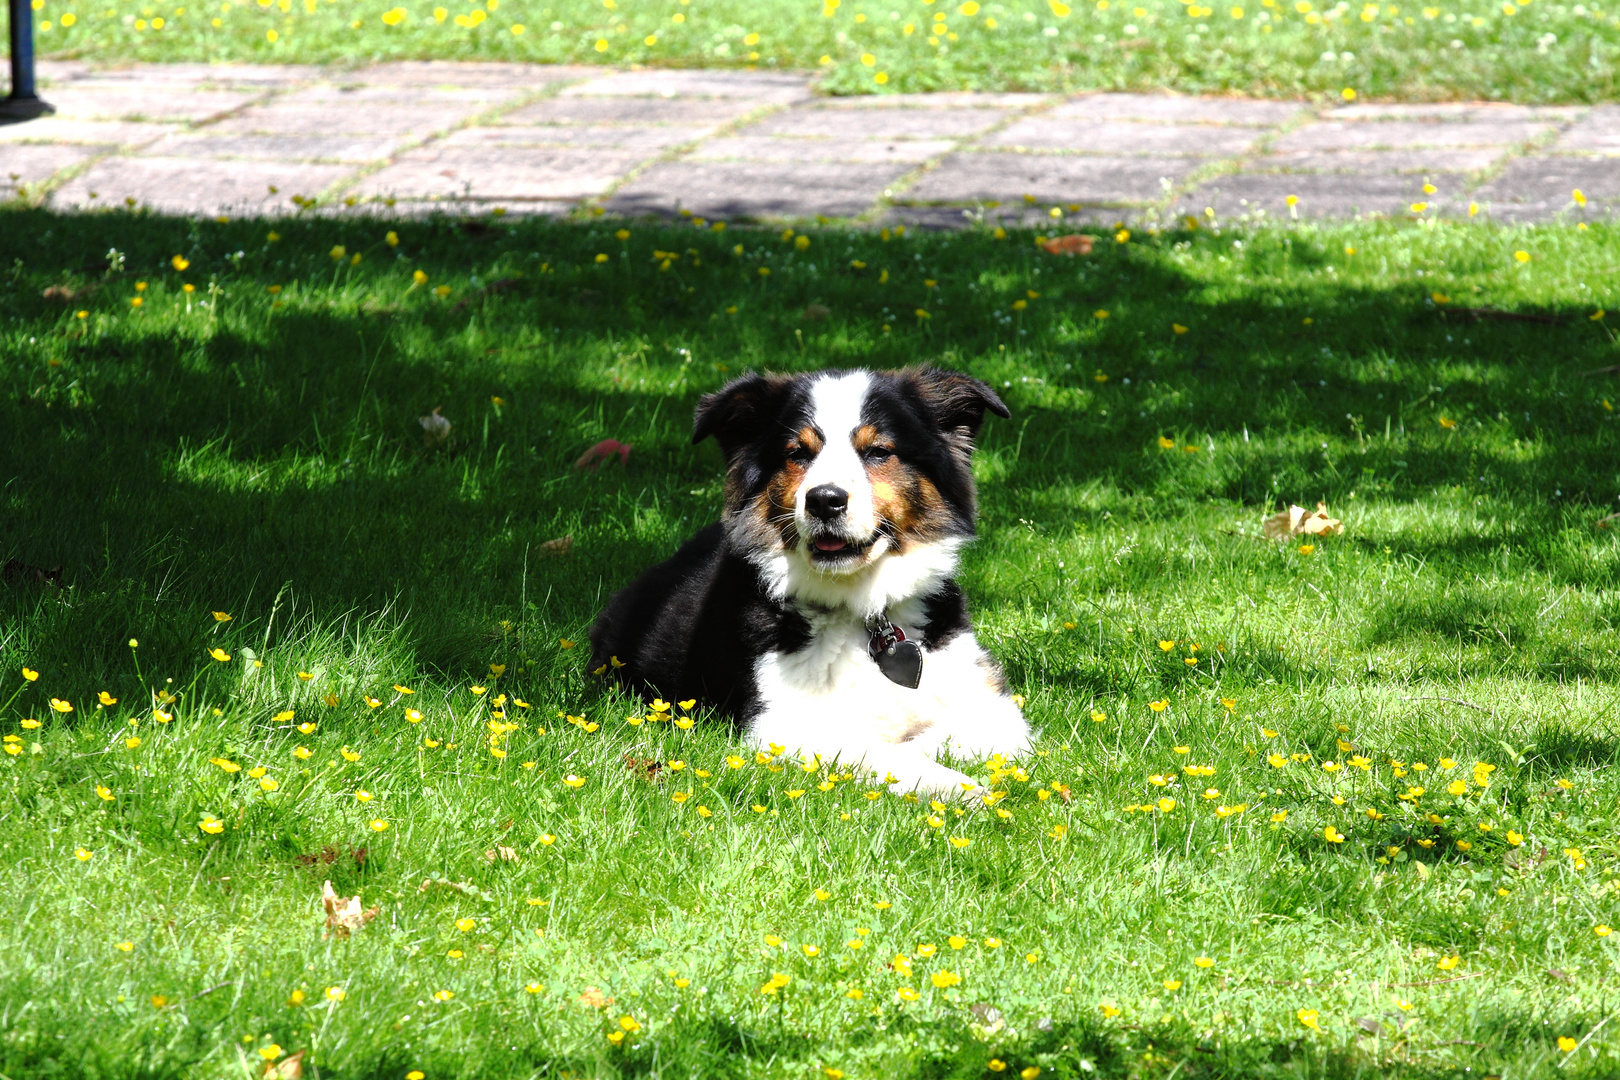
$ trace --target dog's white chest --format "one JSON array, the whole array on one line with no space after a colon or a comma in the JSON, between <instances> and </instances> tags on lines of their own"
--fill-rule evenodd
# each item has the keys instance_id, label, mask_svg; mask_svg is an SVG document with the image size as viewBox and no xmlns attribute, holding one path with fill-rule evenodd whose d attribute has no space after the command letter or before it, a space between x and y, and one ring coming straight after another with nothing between
<instances>
[{"instance_id":1,"label":"dog's white chest","mask_svg":"<svg viewBox=\"0 0 1620 1080\"><path fill-rule=\"evenodd\" d=\"M809 639L801 648L763 656L756 671L761 698L777 709L800 715L804 724L828 732L898 742L913 737L937 720L939 699L925 689L914 689L896 684L884 675L870 653L871 635L862 624L845 615L838 616L811 614ZM923 676L927 685L929 663L925 652Z\"/></svg>"},{"instance_id":2,"label":"dog's white chest","mask_svg":"<svg viewBox=\"0 0 1620 1080\"><path fill-rule=\"evenodd\" d=\"M868 636L860 625L847 623L830 623L817 626L813 623L808 646L792 652L778 655L779 674L785 689L812 696L818 696L852 690L865 685L866 668L875 668L868 652Z\"/></svg>"}]
</instances>

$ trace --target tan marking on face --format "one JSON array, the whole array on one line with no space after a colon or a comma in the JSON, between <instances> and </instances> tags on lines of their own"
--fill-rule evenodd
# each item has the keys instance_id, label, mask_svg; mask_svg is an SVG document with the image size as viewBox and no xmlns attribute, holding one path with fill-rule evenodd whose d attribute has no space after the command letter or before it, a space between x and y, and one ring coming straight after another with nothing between
<instances>
[{"instance_id":1,"label":"tan marking on face","mask_svg":"<svg viewBox=\"0 0 1620 1080\"><path fill-rule=\"evenodd\" d=\"M895 532L894 549L897 554L904 554L913 543L934 538L937 534L937 526L949 518L944 502L935 486L928 478L894 454L884 460L868 463L865 467L872 494L874 514L892 526Z\"/></svg>"},{"instance_id":2,"label":"tan marking on face","mask_svg":"<svg viewBox=\"0 0 1620 1080\"><path fill-rule=\"evenodd\" d=\"M763 535L776 535L786 547L797 543L794 516L797 492L806 471L802 465L788 461L771 477L764 490L756 500L754 510Z\"/></svg>"},{"instance_id":3,"label":"tan marking on face","mask_svg":"<svg viewBox=\"0 0 1620 1080\"><path fill-rule=\"evenodd\" d=\"M872 425L862 425L854 434L852 438L852 444L857 451L864 451L878 441L879 433L876 427Z\"/></svg>"},{"instance_id":4,"label":"tan marking on face","mask_svg":"<svg viewBox=\"0 0 1620 1080\"><path fill-rule=\"evenodd\" d=\"M793 519L795 510L797 493L809 468L809 462L796 461L787 456L777 473L772 476L761 495L757 497L754 509L758 526L763 529L762 535L776 535L786 547L797 543ZM823 440L814 427L807 425L794 432L784 448L784 455L789 455L801 447L812 455L818 455L823 447Z\"/></svg>"}]
</instances>

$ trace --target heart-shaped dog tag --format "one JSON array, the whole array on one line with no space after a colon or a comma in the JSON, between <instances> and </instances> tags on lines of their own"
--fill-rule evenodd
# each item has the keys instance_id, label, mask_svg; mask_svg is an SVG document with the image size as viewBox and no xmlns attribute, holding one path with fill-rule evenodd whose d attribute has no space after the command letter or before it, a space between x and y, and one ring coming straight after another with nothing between
<instances>
[{"instance_id":1,"label":"heart-shaped dog tag","mask_svg":"<svg viewBox=\"0 0 1620 1080\"><path fill-rule=\"evenodd\" d=\"M876 656L876 662L883 675L897 684L914 689L920 685L923 663L922 649L915 641L901 640L891 643Z\"/></svg>"}]
</instances>

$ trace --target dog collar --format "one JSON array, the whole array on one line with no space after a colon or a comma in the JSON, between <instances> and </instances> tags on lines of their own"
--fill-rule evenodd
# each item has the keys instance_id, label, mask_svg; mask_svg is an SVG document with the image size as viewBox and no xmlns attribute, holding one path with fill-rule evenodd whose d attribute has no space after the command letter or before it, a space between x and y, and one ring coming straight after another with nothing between
<instances>
[{"instance_id":1,"label":"dog collar","mask_svg":"<svg viewBox=\"0 0 1620 1080\"><path fill-rule=\"evenodd\" d=\"M920 685L923 663L922 650L916 642L908 640L903 630L891 622L884 612L866 618L865 625L869 633L869 652L882 674L896 684L915 689Z\"/></svg>"}]
</instances>

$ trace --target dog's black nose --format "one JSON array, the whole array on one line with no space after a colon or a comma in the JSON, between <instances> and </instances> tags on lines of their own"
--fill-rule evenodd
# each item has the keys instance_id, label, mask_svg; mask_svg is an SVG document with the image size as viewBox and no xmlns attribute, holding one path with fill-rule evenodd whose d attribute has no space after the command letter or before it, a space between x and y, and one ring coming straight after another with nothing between
<instances>
[{"instance_id":1,"label":"dog's black nose","mask_svg":"<svg viewBox=\"0 0 1620 1080\"><path fill-rule=\"evenodd\" d=\"M822 484L808 491L806 495L806 510L812 517L824 521L833 519L847 510L849 497L848 492L841 488L830 484Z\"/></svg>"}]
</instances>

